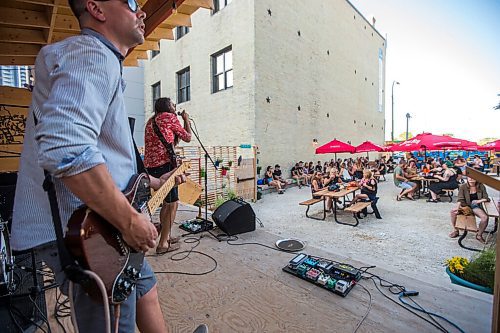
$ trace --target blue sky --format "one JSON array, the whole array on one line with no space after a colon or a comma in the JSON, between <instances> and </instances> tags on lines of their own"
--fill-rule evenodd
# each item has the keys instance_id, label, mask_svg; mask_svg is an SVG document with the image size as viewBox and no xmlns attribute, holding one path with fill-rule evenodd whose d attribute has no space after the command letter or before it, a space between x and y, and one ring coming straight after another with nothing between
<instances>
[{"instance_id":1,"label":"blue sky","mask_svg":"<svg viewBox=\"0 0 500 333\"><path fill-rule=\"evenodd\" d=\"M373 15L376 19L375 27L383 36L387 36L386 75L386 139L390 139L391 123L391 88L393 80L401 82L394 89L395 137L406 131L406 113L410 113L409 131L415 134L427 131L437 134L450 133L457 137L473 140L478 140L485 137L500 137L500 110L495 111L492 107L500 103L500 54L500 0L408 0L404 1L392 0L351 0L350 2L369 20Z\"/></svg>"}]
</instances>

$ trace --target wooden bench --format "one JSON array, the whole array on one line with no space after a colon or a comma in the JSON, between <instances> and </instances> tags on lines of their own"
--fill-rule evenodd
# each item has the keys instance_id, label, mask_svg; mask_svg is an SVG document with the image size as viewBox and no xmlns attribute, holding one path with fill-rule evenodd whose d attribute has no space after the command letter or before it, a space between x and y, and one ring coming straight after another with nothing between
<instances>
[{"instance_id":1,"label":"wooden bench","mask_svg":"<svg viewBox=\"0 0 500 333\"><path fill-rule=\"evenodd\" d=\"M453 195L455 190L453 189L443 189L442 192L444 192L444 196L448 197L451 203L452 201L453 203Z\"/></svg>"},{"instance_id":2,"label":"wooden bench","mask_svg":"<svg viewBox=\"0 0 500 333\"><path fill-rule=\"evenodd\" d=\"M305 212L306 217L313 219L320 220L325 220L326 216L326 209L325 202L325 198L321 197L323 198L313 198L299 203L299 205L302 205L307 206L306 213ZM311 206L319 202L323 202L323 218L318 218L311 216L308 215L309 210Z\"/></svg>"},{"instance_id":3,"label":"wooden bench","mask_svg":"<svg viewBox=\"0 0 500 333\"><path fill-rule=\"evenodd\" d=\"M476 218L474 215L468 216L462 215L458 215L457 218L455 226L457 230L458 229L463 231L462 235L460 236L458 240L458 244L463 248L473 251L480 251L480 249L473 248L463 245L462 242L465 238L467 235L469 231L477 234L478 230L476 222Z\"/></svg>"},{"instance_id":4,"label":"wooden bench","mask_svg":"<svg viewBox=\"0 0 500 333\"><path fill-rule=\"evenodd\" d=\"M357 218L357 213L359 213L368 207L373 203L369 202L357 202L357 203L344 209L344 211L353 213L353 217L355 218L356 222L353 226L357 226L359 223L358 216Z\"/></svg>"}]
</instances>

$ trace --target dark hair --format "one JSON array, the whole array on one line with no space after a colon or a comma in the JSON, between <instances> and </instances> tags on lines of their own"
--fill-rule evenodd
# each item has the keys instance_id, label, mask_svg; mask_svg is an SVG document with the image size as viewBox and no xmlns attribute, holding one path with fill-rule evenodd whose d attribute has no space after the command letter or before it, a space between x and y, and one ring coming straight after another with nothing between
<instances>
[{"instance_id":1,"label":"dark hair","mask_svg":"<svg viewBox=\"0 0 500 333\"><path fill-rule=\"evenodd\" d=\"M270 166L267 166L266 171L271 171L269 170L273 167Z\"/></svg>"},{"instance_id":2,"label":"dark hair","mask_svg":"<svg viewBox=\"0 0 500 333\"><path fill-rule=\"evenodd\" d=\"M74 15L77 19L85 12L86 8L86 1L84 0L68 0L69 5Z\"/></svg>"},{"instance_id":3,"label":"dark hair","mask_svg":"<svg viewBox=\"0 0 500 333\"><path fill-rule=\"evenodd\" d=\"M155 114L157 114L170 111L169 108L171 100L170 98L164 97L163 98L159 98L155 103L154 110Z\"/></svg>"}]
</instances>

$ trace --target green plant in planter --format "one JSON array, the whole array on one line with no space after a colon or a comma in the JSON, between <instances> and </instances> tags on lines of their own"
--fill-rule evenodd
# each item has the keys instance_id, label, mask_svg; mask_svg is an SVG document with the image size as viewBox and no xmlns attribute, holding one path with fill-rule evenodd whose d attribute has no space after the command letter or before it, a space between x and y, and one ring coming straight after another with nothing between
<instances>
[{"instance_id":1,"label":"green plant in planter","mask_svg":"<svg viewBox=\"0 0 500 333\"><path fill-rule=\"evenodd\" d=\"M494 287L495 265L496 253L494 247L491 247L482 251L478 254L473 257L468 265L464 267L462 278L470 282L483 286L490 288Z\"/></svg>"},{"instance_id":2,"label":"green plant in planter","mask_svg":"<svg viewBox=\"0 0 500 333\"><path fill-rule=\"evenodd\" d=\"M447 267L450 271L452 273L464 280L480 286L490 288L492 289L494 284L496 251L494 247L490 247L473 256L470 261L462 257L456 257L446 260Z\"/></svg>"},{"instance_id":3,"label":"green plant in planter","mask_svg":"<svg viewBox=\"0 0 500 333\"><path fill-rule=\"evenodd\" d=\"M221 196L217 197L217 198L214 204L215 209L217 208L225 202L233 199L237 198L237 196L235 192L233 191L234 190L228 189L226 193Z\"/></svg>"}]
</instances>

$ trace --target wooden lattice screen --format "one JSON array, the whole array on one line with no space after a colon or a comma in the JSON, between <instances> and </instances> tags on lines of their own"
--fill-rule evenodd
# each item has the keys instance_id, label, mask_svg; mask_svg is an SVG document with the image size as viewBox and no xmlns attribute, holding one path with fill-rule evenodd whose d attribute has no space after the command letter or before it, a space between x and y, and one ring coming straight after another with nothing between
<instances>
[{"instance_id":1,"label":"wooden lattice screen","mask_svg":"<svg viewBox=\"0 0 500 333\"><path fill-rule=\"evenodd\" d=\"M208 204L211 208L219 197L227 198L230 191L233 191L236 195L245 199L255 201L256 197L256 183L255 179L247 176L244 180L240 175L243 170L247 170L246 173L249 174L249 165L251 165L251 174L255 176L254 158L250 159L241 159L239 167L238 164L238 158L242 155L239 147L233 146L216 146L207 148L208 152L214 161L222 158L222 163L219 164L217 171L208 159L207 175L208 199ZM190 178L194 181L204 186L203 171L205 167L204 153L200 146L182 146L175 149L179 156L191 161ZM223 174L222 167L229 167L224 176ZM200 198L204 199L204 193L202 193ZM252 186L250 186L250 179Z\"/></svg>"}]
</instances>

